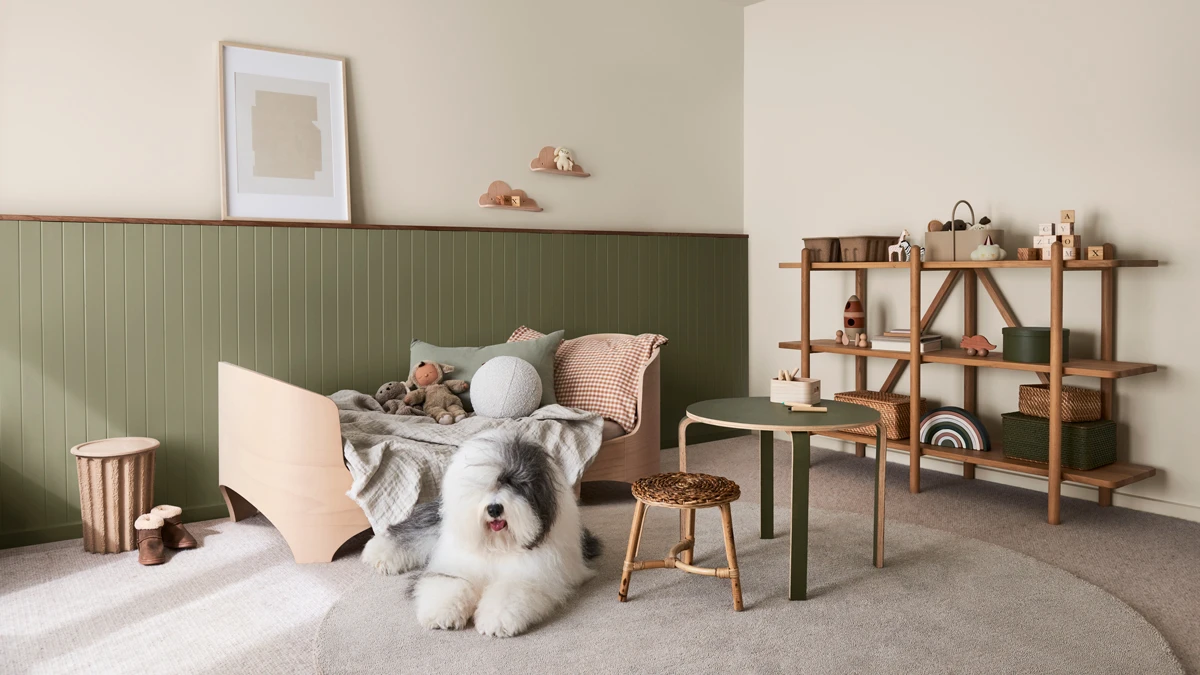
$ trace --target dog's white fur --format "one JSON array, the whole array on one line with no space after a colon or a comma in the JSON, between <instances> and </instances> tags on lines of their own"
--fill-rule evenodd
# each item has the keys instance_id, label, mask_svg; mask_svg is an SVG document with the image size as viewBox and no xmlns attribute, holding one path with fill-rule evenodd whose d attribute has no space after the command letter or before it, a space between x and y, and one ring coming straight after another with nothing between
<instances>
[{"instance_id":1,"label":"dog's white fur","mask_svg":"<svg viewBox=\"0 0 1200 675\"><path fill-rule=\"evenodd\" d=\"M586 564L581 544L584 534L577 502L561 469L553 458L537 466L552 474L540 477L543 490L536 494L504 478L513 473L512 456L504 448L517 440L508 432L487 432L469 440L456 453L442 480L441 521L426 528L397 526L369 541L362 558L383 573L396 574L426 565L413 588L418 622L430 629L461 629L473 620L477 632L491 636L515 636L544 619L594 573ZM554 520L546 527L547 504L552 494ZM488 505L501 505L501 517L488 516ZM507 525L496 532L488 523L503 520Z\"/></svg>"},{"instance_id":2,"label":"dog's white fur","mask_svg":"<svg viewBox=\"0 0 1200 675\"><path fill-rule=\"evenodd\" d=\"M574 163L573 157L570 149L564 147L560 147L555 149L554 155L557 169L564 171L570 171L573 169Z\"/></svg>"}]
</instances>

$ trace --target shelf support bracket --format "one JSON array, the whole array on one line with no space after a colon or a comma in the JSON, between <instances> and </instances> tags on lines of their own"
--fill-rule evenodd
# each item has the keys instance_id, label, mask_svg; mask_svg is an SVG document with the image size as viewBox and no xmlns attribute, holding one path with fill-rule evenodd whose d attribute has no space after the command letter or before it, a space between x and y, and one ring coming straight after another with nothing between
<instances>
[{"instance_id":1,"label":"shelf support bracket","mask_svg":"<svg viewBox=\"0 0 1200 675\"><path fill-rule=\"evenodd\" d=\"M960 274L960 270L955 269L949 272L920 322L920 333L924 333L943 306ZM908 364L908 361L897 361L882 385L880 391L886 393L892 392Z\"/></svg>"},{"instance_id":2,"label":"shelf support bracket","mask_svg":"<svg viewBox=\"0 0 1200 675\"><path fill-rule=\"evenodd\" d=\"M1021 325L1015 314L991 276L989 270L980 268L976 271L980 282L984 287L992 301L1008 327L1020 327ZM1049 384L1049 377L1044 373L1037 373L1039 380L1044 384Z\"/></svg>"}]
</instances>

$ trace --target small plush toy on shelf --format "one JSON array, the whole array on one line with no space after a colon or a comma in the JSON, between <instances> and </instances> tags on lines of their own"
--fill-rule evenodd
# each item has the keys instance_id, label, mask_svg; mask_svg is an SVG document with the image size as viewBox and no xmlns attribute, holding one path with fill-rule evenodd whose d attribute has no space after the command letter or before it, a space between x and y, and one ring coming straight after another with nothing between
<instances>
[{"instance_id":1,"label":"small plush toy on shelf","mask_svg":"<svg viewBox=\"0 0 1200 675\"><path fill-rule=\"evenodd\" d=\"M985 238L984 243L980 244L970 255L971 260L976 261L988 261L1005 260L1007 252L998 245L994 243L990 235Z\"/></svg>"},{"instance_id":2,"label":"small plush toy on shelf","mask_svg":"<svg viewBox=\"0 0 1200 675\"><path fill-rule=\"evenodd\" d=\"M965 349L968 356L988 357L990 350L996 349L996 345L990 343L987 338L982 335L977 335L973 336L964 336L960 343L960 348Z\"/></svg>"}]
</instances>

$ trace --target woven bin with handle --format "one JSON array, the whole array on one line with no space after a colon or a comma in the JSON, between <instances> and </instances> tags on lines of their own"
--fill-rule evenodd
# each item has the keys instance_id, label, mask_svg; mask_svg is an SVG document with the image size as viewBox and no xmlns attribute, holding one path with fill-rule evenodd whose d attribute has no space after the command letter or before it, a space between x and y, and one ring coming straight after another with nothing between
<instances>
[{"instance_id":1,"label":"woven bin with handle","mask_svg":"<svg viewBox=\"0 0 1200 675\"><path fill-rule=\"evenodd\" d=\"M1100 391L1070 386L1062 386L1061 418L1063 422L1088 422L1102 419ZM1049 418L1050 395L1049 385L1039 384L1037 385L1021 385L1019 391L1019 411L1023 414L1036 417Z\"/></svg>"},{"instance_id":2,"label":"woven bin with handle","mask_svg":"<svg viewBox=\"0 0 1200 675\"><path fill-rule=\"evenodd\" d=\"M1116 445L1116 422L1111 420L1062 423L1061 459L1063 467L1079 470L1090 470L1115 462L1117 458ZM1003 454L1007 457L1042 463L1049 463L1049 420L1016 412L1002 414L1003 438Z\"/></svg>"},{"instance_id":3,"label":"woven bin with handle","mask_svg":"<svg viewBox=\"0 0 1200 675\"><path fill-rule=\"evenodd\" d=\"M866 406L879 411L885 431L885 437L889 440L897 440L908 438L910 425L910 398L906 395L879 392L866 390L839 393L835 394L834 400ZM874 427L866 426L846 430L851 433L873 436L875 432ZM926 399L922 398L920 402L920 414L923 418L926 411Z\"/></svg>"}]
</instances>

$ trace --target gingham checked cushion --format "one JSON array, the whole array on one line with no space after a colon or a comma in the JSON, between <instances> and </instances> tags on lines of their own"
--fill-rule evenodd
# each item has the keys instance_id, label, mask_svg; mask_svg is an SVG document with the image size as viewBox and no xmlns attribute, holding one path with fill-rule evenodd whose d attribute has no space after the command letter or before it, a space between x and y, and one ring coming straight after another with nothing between
<instances>
[{"instance_id":1,"label":"gingham checked cushion","mask_svg":"<svg viewBox=\"0 0 1200 675\"><path fill-rule=\"evenodd\" d=\"M668 339L661 335L647 333L635 336L587 336L563 341L556 352L554 370L555 395L559 404L596 413L615 422L627 433L632 431L636 423L638 394L642 369L652 358L656 349L667 343ZM539 331L522 326L509 337L509 342L522 341L544 337Z\"/></svg>"}]
</instances>

